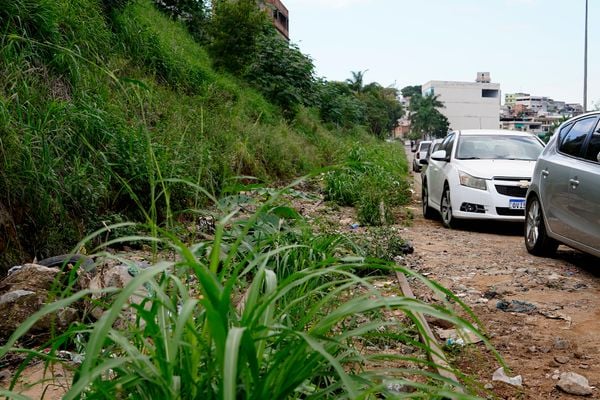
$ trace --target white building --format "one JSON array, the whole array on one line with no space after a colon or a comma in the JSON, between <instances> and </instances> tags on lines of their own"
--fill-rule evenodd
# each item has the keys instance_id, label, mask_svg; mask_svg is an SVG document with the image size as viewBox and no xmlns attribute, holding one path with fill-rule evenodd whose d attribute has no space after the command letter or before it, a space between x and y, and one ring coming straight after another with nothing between
<instances>
[{"instance_id":1,"label":"white building","mask_svg":"<svg viewBox=\"0 0 600 400\"><path fill-rule=\"evenodd\" d=\"M489 73L478 73L477 82L437 81L430 81L421 86L423 95L435 95L445 105L439 111L449 119L450 129L456 130L461 129L498 129L500 125L500 84L490 82Z\"/></svg>"}]
</instances>

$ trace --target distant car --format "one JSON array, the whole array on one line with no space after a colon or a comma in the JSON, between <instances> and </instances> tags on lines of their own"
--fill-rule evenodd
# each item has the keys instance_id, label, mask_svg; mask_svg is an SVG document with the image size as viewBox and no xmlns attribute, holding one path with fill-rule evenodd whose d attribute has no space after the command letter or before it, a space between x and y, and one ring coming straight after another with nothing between
<instances>
[{"instance_id":1,"label":"distant car","mask_svg":"<svg viewBox=\"0 0 600 400\"><path fill-rule=\"evenodd\" d=\"M550 255L556 251L558 244L562 243L584 252L600 257L600 112L593 112L568 120L559 127L538 159L534 171L531 185L527 194L526 208L525 239L526 248L532 254L541 256Z\"/></svg>"},{"instance_id":2,"label":"distant car","mask_svg":"<svg viewBox=\"0 0 600 400\"><path fill-rule=\"evenodd\" d=\"M419 172L421 169L421 165L419 162L419 160L424 158L431 144L431 141L425 140L420 142L419 142L416 148L415 153L413 159L412 168L414 172Z\"/></svg>"},{"instance_id":3,"label":"distant car","mask_svg":"<svg viewBox=\"0 0 600 400\"><path fill-rule=\"evenodd\" d=\"M471 219L517 221L525 221L525 198L531 179L535 162L545 146L540 139L528 133L515 131L497 130L463 130L451 132L440 145L439 150L432 153L429 159L424 161L428 166L423 177L422 188L423 215L427 218L434 218L436 210L441 215L443 225L449 228L454 226L459 219Z\"/></svg>"},{"instance_id":4,"label":"distant car","mask_svg":"<svg viewBox=\"0 0 600 400\"><path fill-rule=\"evenodd\" d=\"M428 161L432 153L439 149L440 146L443 140L444 139L434 139L428 149L427 152L423 158L419 160L419 164L421 165L421 179L423 179L426 169L427 169Z\"/></svg>"}]
</instances>

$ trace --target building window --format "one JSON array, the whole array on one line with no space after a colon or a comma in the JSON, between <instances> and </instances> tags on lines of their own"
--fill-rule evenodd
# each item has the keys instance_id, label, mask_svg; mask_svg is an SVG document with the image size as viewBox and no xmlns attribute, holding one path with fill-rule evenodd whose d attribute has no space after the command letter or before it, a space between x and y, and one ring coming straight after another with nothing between
<instances>
[{"instance_id":1,"label":"building window","mask_svg":"<svg viewBox=\"0 0 600 400\"><path fill-rule=\"evenodd\" d=\"M482 97L485 98L498 98L499 96L499 90L495 89L482 89Z\"/></svg>"}]
</instances>

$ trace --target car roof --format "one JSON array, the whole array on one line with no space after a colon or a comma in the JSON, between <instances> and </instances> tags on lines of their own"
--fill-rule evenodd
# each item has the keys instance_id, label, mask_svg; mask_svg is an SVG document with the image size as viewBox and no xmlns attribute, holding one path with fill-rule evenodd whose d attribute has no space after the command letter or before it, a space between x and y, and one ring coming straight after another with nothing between
<instances>
[{"instance_id":1,"label":"car roof","mask_svg":"<svg viewBox=\"0 0 600 400\"><path fill-rule=\"evenodd\" d=\"M530 132L516 131L512 130L492 129L470 129L468 130L462 130L456 131L462 136L520 136L529 137L534 136Z\"/></svg>"}]
</instances>

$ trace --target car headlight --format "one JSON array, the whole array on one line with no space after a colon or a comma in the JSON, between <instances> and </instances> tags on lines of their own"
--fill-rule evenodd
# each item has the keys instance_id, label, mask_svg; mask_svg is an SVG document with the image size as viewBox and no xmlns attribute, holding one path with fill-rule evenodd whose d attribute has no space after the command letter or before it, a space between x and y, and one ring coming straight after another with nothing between
<instances>
[{"instance_id":1,"label":"car headlight","mask_svg":"<svg viewBox=\"0 0 600 400\"><path fill-rule=\"evenodd\" d=\"M460 171L459 172L459 180L461 185L477 189L483 190L487 190L487 187L485 179L477 178L470 175L464 172Z\"/></svg>"}]
</instances>

